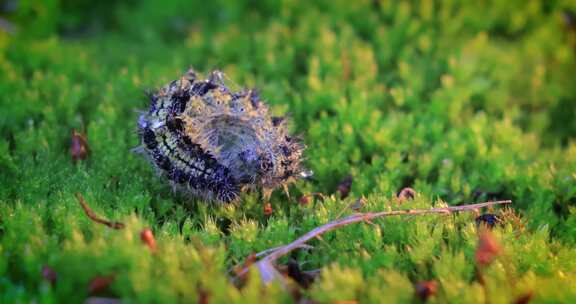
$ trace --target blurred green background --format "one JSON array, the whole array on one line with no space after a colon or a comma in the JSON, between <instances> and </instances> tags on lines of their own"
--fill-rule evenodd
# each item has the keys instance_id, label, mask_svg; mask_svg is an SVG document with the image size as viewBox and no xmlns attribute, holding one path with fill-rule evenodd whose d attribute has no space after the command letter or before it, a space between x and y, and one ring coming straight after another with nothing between
<instances>
[{"instance_id":1,"label":"blurred green background","mask_svg":"<svg viewBox=\"0 0 576 304\"><path fill-rule=\"evenodd\" d=\"M363 302L418 302L414 284L432 280L439 285L428 302L509 303L531 294L532 302L576 302L576 76L576 3L572 1L248 1L55 1L5 0L0 2L0 303L45 303L82 302L97 296L132 302L290 302L306 299L322 303L348 299ZM275 114L290 114L292 131L301 134L306 145L306 165L315 172L315 181L299 182L290 188L290 199L279 192L272 196L273 215L265 215L258 193L244 194L238 204L218 206L175 194L142 157L129 151L139 144L136 132L137 111L147 107L145 93L181 76L190 66L205 74L219 68L239 87L258 87ZM474 256L478 240L474 214L389 219L343 228L311 243L313 250L301 250L279 261L282 268L290 259L304 270L323 270L311 286L291 293L278 285L261 286L255 272L240 290L229 281L228 271L252 253L289 242L311 229L353 211L346 207L363 195L368 199L362 211L430 207L496 199L513 199L512 210L493 209L504 221L492 230L503 251L491 265L479 270ZM127 229L116 231L88 220L73 195L79 191L98 215L124 222ZM73 163L69 152L72 129L86 133L91 153L85 161ZM142 228L151 226L158 241L158 252L152 255L139 239ZM350 195L343 199L335 189L348 174L354 177ZM405 186L416 189L416 199L401 203L395 194ZM302 203L298 198L315 191L330 197ZM98 291L91 287L96 278L114 278Z\"/></svg>"}]
</instances>

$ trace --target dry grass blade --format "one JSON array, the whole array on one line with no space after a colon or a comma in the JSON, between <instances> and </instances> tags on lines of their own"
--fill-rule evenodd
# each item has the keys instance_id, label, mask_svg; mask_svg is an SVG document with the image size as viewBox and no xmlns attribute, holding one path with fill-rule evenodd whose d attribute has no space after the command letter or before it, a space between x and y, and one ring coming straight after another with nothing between
<instances>
[{"instance_id":1,"label":"dry grass blade","mask_svg":"<svg viewBox=\"0 0 576 304\"><path fill-rule=\"evenodd\" d=\"M91 219L93 221L107 226L113 229L122 229L126 226L123 223L119 222L115 222L104 219L97 216L94 212L88 205L85 200L79 192L75 194L87 217Z\"/></svg>"},{"instance_id":2,"label":"dry grass blade","mask_svg":"<svg viewBox=\"0 0 576 304\"><path fill-rule=\"evenodd\" d=\"M279 247L259 261L255 265L261 272L262 281L266 284L279 277L271 269L274 261L294 250L301 247L310 240L316 238L325 233L332 230L355 223L369 221L376 218L391 216L412 215L437 214L449 214L455 212L471 211L495 205L508 204L513 202L510 200L503 200L458 206L427 209L405 210L382 212L357 213L325 224L310 231L293 242L287 245Z\"/></svg>"}]
</instances>

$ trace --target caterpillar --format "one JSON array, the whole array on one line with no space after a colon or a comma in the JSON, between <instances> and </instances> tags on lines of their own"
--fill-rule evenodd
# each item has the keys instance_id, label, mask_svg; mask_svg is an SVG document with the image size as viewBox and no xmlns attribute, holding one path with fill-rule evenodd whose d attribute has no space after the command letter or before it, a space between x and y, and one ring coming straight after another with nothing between
<instances>
[{"instance_id":1,"label":"caterpillar","mask_svg":"<svg viewBox=\"0 0 576 304\"><path fill-rule=\"evenodd\" d=\"M141 144L140 148L160 174L176 188L204 200L225 203L236 201L243 191L261 189L264 196L268 198L274 189L281 187L287 192L287 186L299 178L309 176L310 172L302 167L303 152L305 147L300 138L289 134L286 117L274 117L270 115L268 106L260 97L256 89L248 90L232 91L225 85L223 72L213 70L206 79L200 79L193 70L189 70L179 79L173 81L154 92L148 94L150 103L148 110L142 113L138 119L138 133Z\"/></svg>"}]
</instances>

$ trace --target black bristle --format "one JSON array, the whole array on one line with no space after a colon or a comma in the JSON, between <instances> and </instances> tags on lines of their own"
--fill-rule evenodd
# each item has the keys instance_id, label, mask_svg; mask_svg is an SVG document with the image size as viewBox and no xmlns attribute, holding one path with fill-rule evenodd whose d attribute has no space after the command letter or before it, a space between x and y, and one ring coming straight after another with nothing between
<instances>
[{"instance_id":1,"label":"black bristle","mask_svg":"<svg viewBox=\"0 0 576 304\"><path fill-rule=\"evenodd\" d=\"M259 107L260 103L259 93L258 90L254 89L253 89L251 90L250 91L250 96L249 96L251 104L252 104L253 108L257 109Z\"/></svg>"},{"instance_id":2,"label":"black bristle","mask_svg":"<svg viewBox=\"0 0 576 304\"><path fill-rule=\"evenodd\" d=\"M157 145L158 147L158 143L156 140L156 136L155 134L150 128L146 127L147 128L143 128L142 135L143 140L146 147L151 150L156 149Z\"/></svg>"},{"instance_id":3,"label":"black bristle","mask_svg":"<svg viewBox=\"0 0 576 304\"><path fill-rule=\"evenodd\" d=\"M184 122L179 118L175 118L171 119L168 119L166 123L166 125L169 131L173 133L182 132L184 129Z\"/></svg>"},{"instance_id":4,"label":"black bristle","mask_svg":"<svg viewBox=\"0 0 576 304\"><path fill-rule=\"evenodd\" d=\"M218 85L211 82L198 82L193 85L191 90L194 95L198 95L201 96L205 95L208 91L215 89Z\"/></svg>"}]
</instances>

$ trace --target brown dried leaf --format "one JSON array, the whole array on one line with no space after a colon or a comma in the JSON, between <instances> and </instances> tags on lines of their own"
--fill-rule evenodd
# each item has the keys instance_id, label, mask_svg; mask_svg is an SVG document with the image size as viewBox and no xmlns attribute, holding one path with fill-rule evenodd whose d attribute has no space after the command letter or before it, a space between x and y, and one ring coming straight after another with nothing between
<instances>
[{"instance_id":1,"label":"brown dried leaf","mask_svg":"<svg viewBox=\"0 0 576 304\"><path fill-rule=\"evenodd\" d=\"M114 275L108 275L106 276L97 276L92 279L89 284L88 289L89 294L95 294L100 293L106 290L113 281L114 281L115 277Z\"/></svg>"},{"instance_id":2,"label":"brown dried leaf","mask_svg":"<svg viewBox=\"0 0 576 304\"><path fill-rule=\"evenodd\" d=\"M353 181L353 179L352 175L347 175L338 185L337 190L340 194L341 199L343 199L347 197L349 195Z\"/></svg>"},{"instance_id":3,"label":"brown dried leaf","mask_svg":"<svg viewBox=\"0 0 576 304\"><path fill-rule=\"evenodd\" d=\"M157 250L156 240L155 239L152 230L148 228L146 228L141 231L140 235L141 239L148 247L151 251L151 252L155 253Z\"/></svg>"},{"instance_id":4,"label":"brown dried leaf","mask_svg":"<svg viewBox=\"0 0 576 304\"><path fill-rule=\"evenodd\" d=\"M245 283L248 277L248 268L253 265L256 261L257 260L257 256L255 253L251 253L246 259L243 264L238 265L233 269L237 279L238 279L237 283L241 286Z\"/></svg>"},{"instance_id":5,"label":"brown dried leaf","mask_svg":"<svg viewBox=\"0 0 576 304\"><path fill-rule=\"evenodd\" d=\"M197 303L200 304L209 304L210 294L207 290L204 289L200 286L199 285L197 289L198 291L198 299Z\"/></svg>"},{"instance_id":6,"label":"brown dried leaf","mask_svg":"<svg viewBox=\"0 0 576 304\"><path fill-rule=\"evenodd\" d=\"M300 197L299 202L300 205L306 205L310 204L312 197L312 196L308 194L309 195L302 195L304 196Z\"/></svg>"},{"instance_id":7,"label":"brown dried leaf","mask_svg":"<svg viewBox=\"0 0 576 304\"><path fill-rule=\"evenodd\" d=\"M525 304L530 303L534 295L532 291L530 291L525 294L517 298L514 302L514 304Z\"/></svg>"},{"instance_id":8,"label":"brown dried leaf","mask_svg":"<svg viewBox=\"0 0 576 304\"><path fill-rule=\"evenodd\" d=\"M264 204L263 211L265 216L269 216L272 215L273 211L272 205L268 202Z\"/></svg>"},{"instance_id":9,"label":"brown dried leaf","mask_svg":"<svg viewBox=\"0 0 576 304\"><path fill-rule=\"evenodd\" d=\"M85 134L80 133L75 130L72 130L70 150L71 157L74 162L86 159L90 152L87 139Z\"/></svg>"},{"instance_id":10,"label":"brown dried leaf","mask_svg":"<svg viewBox=\"0 0 576 304\"><path fill-rule=\"evenodd\" d=\"M416 196L416 192L413 188L407 187L405 187L399 192L397 196L400 202L403 202L409 200L413 200Z\"/></svg>"},{"instance_id":11,"label":"brown dried leaf","mask_svg":"<svg viewBox=\"0 0 576 304\"><path fill-rule=\"evenodd\" d=\"M481 266L486 266L492 263L493 260L499 255L501 251L501 247L491 232L487 229L482 229L479 236L479 241L478 246L476 250L475 256L477 264Z\"/></svg>"},{"instance_id":12,"label":"brown dried leaf","mask_svg":"<svg viewBox=\"0 0 576 304\"><path fill-rule=\"evenodd\" d=\"M50 267L46 265L45 264L42 268L42 274L43 278L47 280L51 285L55 285L55 284L57 280L57 273Z\"/></svg>"}]
</instances>

